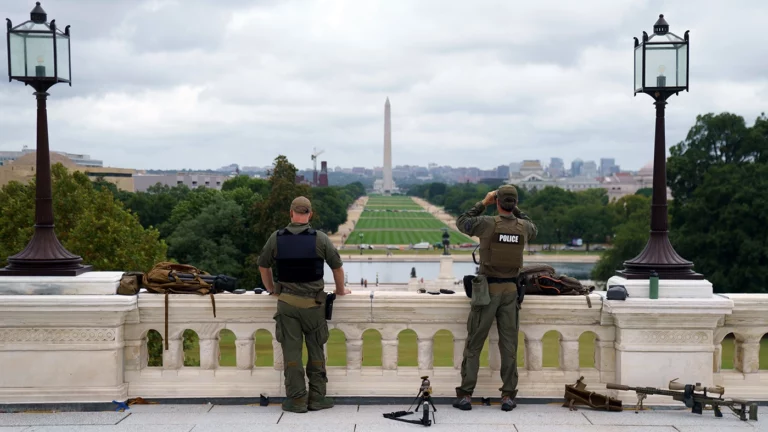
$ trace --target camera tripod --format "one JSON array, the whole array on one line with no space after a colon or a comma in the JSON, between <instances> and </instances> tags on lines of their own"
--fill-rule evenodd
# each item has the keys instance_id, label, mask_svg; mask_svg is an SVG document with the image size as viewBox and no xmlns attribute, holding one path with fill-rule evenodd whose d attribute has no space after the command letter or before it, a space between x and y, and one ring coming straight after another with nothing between
<instances>
[{"instance_id":1,"label":"camera tripod","mask_svg":"<svg viewBox=\"0 0 768 432\"><path fill-rule=\"evenodd\" d=\"M431 395L432 391L430 381L428 380L428 376L423 376L421 386L417 395L407 411L401 411L383 414L384 417L394 420L414 424L420 424L428 427L437 422L436 421L434 413L437 411L431 399ZM414 413L411 409L415 404L416 406L415 412L418 412L420 407L422 408L422 416L421 420L410 420L399 418ZM432 409L432 419L430 419L430 405Z\"/></svg>"}]
</instances>

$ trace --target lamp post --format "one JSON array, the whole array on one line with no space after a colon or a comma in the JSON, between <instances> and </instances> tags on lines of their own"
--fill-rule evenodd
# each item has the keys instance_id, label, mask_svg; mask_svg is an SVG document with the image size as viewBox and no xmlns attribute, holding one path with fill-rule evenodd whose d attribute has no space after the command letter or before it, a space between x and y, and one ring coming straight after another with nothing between
<instances>
[{"instance_id":1,"label":"lamp post","mask_svg":"<svg viewBox=\"0 0 768 432\"><path fill-rule=\"evenodd\" d=\"M360 243L360 255L362 255L363 247L363 241L364 235L363 233L359 233Z\"/></svg>"},{"instance_id":2,"label":"lamp post","mask_svg":"<svg viewBox=\"0 0 768 432\"><path fill-rule=\"evenodd\" d=\"M33 237L23 251L8 258L8 266L0 270L1 276L74 276L91 270L91 266L82 265L82 258L69 252L58 240L55 233L52 200L52 187L48 135L46 102L49 88L58 83L66 83L71 86L70 47L70 34L68 25L63 32L56 26L55 20L47 23L47 15L38 1L31 13L31 19L13 28L10 18L7 20L8 67L9 81L16 80L34 88L37 104L36 193L35 222Z\"/></svg>"},{"instance_id":3,"label":"lamp post","mask_svg":"<svg viewBox=\"0 0 768 432\"><path fill-rule=\"evenodd\" d=\"M679 256L671 245L668 236L666 182L666 153L664 111L669 97L682 91L688 91L689 65L689 31L685 31L683 39L669 31L669 25L661 14L654 26L654 32L650 37L644 31L642 44L634 37L635 56L634 81L635 94L644 92L655 99L656 112L652 207L650 238L644 250L636 257L624 263L624 269L616 273L627 279L650 279L651 272L655 270L661 279L703 279L703 275L693 272L693 263Z\"/></svg>"}]
</instances>

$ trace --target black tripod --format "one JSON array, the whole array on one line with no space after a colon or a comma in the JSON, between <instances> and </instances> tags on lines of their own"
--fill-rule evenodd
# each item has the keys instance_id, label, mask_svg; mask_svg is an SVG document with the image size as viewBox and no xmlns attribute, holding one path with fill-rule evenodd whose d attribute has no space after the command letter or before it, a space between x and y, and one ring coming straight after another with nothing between
<instances>
[{"instance_id":1,"label":"black tripod","mask_svg":"<svg viewBox=\"0 0 768 432\"><path fill-rule=\"evenodd\" d=\"M420 424L428 427L435 423L436 425L436 421L434 413L437 411L431 399L431 393L432 391L428 376L422 376L422 384L416 397L407 411L401 411L383 414L383 417L403 422L414 424ZM399 418L414 413L411 409L415 403L416 405L415 412L418 412L420 407L422 408L422 416L421 420L410 420ZM433 411L432 414L432 420L430 420L430 405Z\"/></svg>"}]
</instances>

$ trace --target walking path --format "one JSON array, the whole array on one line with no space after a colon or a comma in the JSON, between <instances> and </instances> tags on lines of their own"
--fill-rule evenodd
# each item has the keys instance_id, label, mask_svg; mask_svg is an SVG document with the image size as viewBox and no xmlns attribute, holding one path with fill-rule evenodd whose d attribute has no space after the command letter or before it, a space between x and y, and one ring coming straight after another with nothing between
<instances>
[{"instance_id":1,"label":"walking path","mask_svg":"<svg viewBox=\"0 0 768 432\"><path fill-rule=\"evenodd\" d=\"M269 406L193 404L175 405L134 405L126 412L104 411L99 412L19 413L0 413L0 432L68 432L83 431L124 432L131 431L154 432L234 432L249 431L272 432L365 432L423 430L423 426L404 423L384 418L382 414L407 409L408 404L384 405L338 405L331 409L300 414L282 412L279 404L273 403ZM494 432L505 431L528 432L717 432L755 431L768 432L768 422L742 422L724 409L722 418L715 418L711 410L705 410L702 416L694 414L684 407L634 412L633 407L625 406L625 412L609 412L580 408L576 411L570 411L559 404L527 404L521 400L513 412L502 412L497 405L486 406L474 405L472 411L459 411L448 405L437 404L434 424L427 430L441 432ZM413 420L421 418L421 412L404 417Z\"/></svg>"},{"instance_id":2,"label":"walking path","mask_svg":"<svg viewBox=\"0 0 768 432\"><path fill-rule=\"evenodd\" d=\"M343 244L342 236L348 236L354 229L355 224L359 220L363 210L368 200L368 196L364 196L357 199L349 208L347 214L347 221L341 225L336 233L329 235L329 237L333 244L340 248Z\"/></svg>"},{"instance_id":3,"label":"walking path","mask_svg":"<svg viewBox=\"0 0 768 432\"><path fill-rule=\"evenodd\" d=\"M445 212L443 207L440 207L433 205L425 200L417 197L411 197L414 201L427 211L435 216L439 220L446 224L452 229L458 231L456 224L456 219L451 215ZM474 242L479 243L479 237L470 237Z\"/></svg>"}]
</instances>

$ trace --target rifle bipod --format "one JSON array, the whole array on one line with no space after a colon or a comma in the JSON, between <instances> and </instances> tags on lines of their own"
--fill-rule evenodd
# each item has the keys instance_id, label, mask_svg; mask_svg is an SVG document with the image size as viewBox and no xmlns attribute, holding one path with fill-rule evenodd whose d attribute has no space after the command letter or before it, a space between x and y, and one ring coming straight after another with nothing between
<instances>
[{"instance_id":1,"label":"rifle bipod","mask_svg":"<svg viewBox=\"0 0 768 432\"><path fill-rule=\"evenodd\" d=\"M430 397L429 392L424 391L420 391L408 409L408 411L400 411L382 414L384 417L389 419L414 424L419 424L428 427L437 422L436 421L434 413L437 411ZM422 416L420 420L412 420L400 418L414 413L411 409L413 406L416 402L416 407L415 412L418 412L420 407L422 408ZM432 419L430 419L430 405L432 408Z\"/></svg>"}]
</instances>

